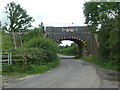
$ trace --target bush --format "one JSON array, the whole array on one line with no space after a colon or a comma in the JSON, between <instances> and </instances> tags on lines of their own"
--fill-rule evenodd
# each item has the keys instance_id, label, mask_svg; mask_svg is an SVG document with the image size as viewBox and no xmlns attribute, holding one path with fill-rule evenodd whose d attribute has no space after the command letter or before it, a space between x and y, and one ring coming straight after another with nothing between
<instances>
[{"instance_id":1,"label":"bush","mask_svg":"<svg viewBox=\"0 0 120 90\"><path fill-rule=\"evenodd\" d=\"M2 72L14 72L15 70L15 68L11 65L10 65L4 64L6 65L2 65Z\"/></svg>"},{"instance_id":2,"label":"bush","mask_svg":"<svg viewBox=\"0 0 120 90\"><path fill-rule=\"evenodd\" d=\"M37 37L34 38L27 42L28 43L24 46L29 48L33 47L38 48L42 48L46 50L46 48L49 52L49 50L53 52L57 53L58 49L58 48L50 39Z\"/></svg>"},{"instance_id":3,"label":"bush","mask_svg":"<svg viewBox=\"0 0 120 90\"><path fill-rule=\"evenodd\" d=\"M3 65L3 67L2 74L5 75L12 75L13 74L19 76L17 75L26 74L37 74L45 72L51 69L52 68L56 67L57 65L58 67L59 61L58 59L51 62L45 64L47 65L38 65L30 64L25 66L17 65Z\"/></svg>"},{"instance_id":4,"label":"bush","mask_svg":"<svg viewBox=\"0 0 120 90\"><path fill-rule=\"evenodd\" d=\"M28 74L26 73L33 73L34 72L34 68L30 65L25 66L17 65L3 65L2 70L3 76L5 74L9 74L15 72L24 73Z\"/></svg>"},{"instance_id":5,"label":"bush","mask_svg":"<svg viewBox=\"0 0 120 90\"><path fill-rule=\"evenodd\" d=\"M30 31L26 34L21 35L22 37L23 43L28 41L29 40L30 40L35 37L43 37L43 33L42 30L43 32L42 28L35 28L35 29Z\"/></svg>"},{"instance_id":6,"label":"bush","mask_svg":"<svg viewBox=\"0 0 120 90\"><path fill-rule=\"evenodd\" d=\"M58 58L56 53L58 52L58 47L49 39L37 37L38 38L34 38L29 41L28 41L24 47L29 48L34 48L43 49L44 53L45 52L42 56L47 56L47 58L45 59L48 63L49 62L53 60Z\"/></svg>"},{"instance_id":7,"label":"bush","mask_svg":"<svg viewBox=\"0 0 120 90\"><path fill-rule=\"evenodd\" d=\"M22 55L27 55L27 58L29 61L28 60L29 64L40 64L38 65L43 64L45 64L47 59L48 59L47 54L44 49L40 48L20 48L16 50L17 51L13 53L15 54Z\"/></svg>"},{"instance_id":8,"label":"bush","mask_svg":"<svg viewBox=\"0 0 120 90\"><path fill-rule=\"evenodd\" d=\"M31 64L40 64L38 65L43 64L45 64L51 61L59 59L58 58L56 53L58 52L58 47L49 39L44 38L40 37L36 37L32 39L27 42L26 43L23 47L17 49L14 53L14 54L23 55L32 55L27 57L29 61L27 61Z\"/></svg>"},{"instance_id":9,"label":"bush","mask_svg":"<svg viewBox=\"0 0 120 90\"><path fill-rule=\"evenodd\" d=\"M25 66L24 68L22 68L21 72L24 73L24 72L28 73L32 73L36 70L30 65Z\"/></svg>"}]
</instances>

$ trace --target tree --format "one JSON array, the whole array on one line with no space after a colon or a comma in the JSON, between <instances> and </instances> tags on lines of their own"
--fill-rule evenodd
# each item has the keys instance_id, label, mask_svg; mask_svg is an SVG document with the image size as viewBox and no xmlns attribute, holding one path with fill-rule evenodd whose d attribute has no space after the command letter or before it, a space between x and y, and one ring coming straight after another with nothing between
<instances>
[{"instance_id":1,"label":"tree","mask_svg":"<svg viewBox=\"0 0 120 90\"><path fill-rule=\"evenodd\" d=\"M95 34L95 32L98 36L99 48L99 55L106 61L111 61L115 63L118 63L118 61L120 57L120 51L119 53L120 47L120 40L118 36L119 36L120 32L120 3L118 2L86 2L84 5L84 14L86 18L86 22L84 23L88 24L88 26L91 32Z\"/></svg>"},{"instance_id":2,"label":"tree","mask_svg":"<svg viewBox=\"0 0 120 90\"><path fill-rule=\"evenodd\" d=\"M24 8L19 5L21 4L17 4L14 2L12 2L8 4L7 5L5 8L6 9L5 13L7 14L7 18L9 19L9 25L8 23L9 27L8 25L9 29L7 30L11 32L12 31L16 32L21 29L27 29L27 28L32 26L31 23L32 21L33 23L34 19L28 15L27 14L26 10L24 9L22 9Z\"/></svg>"},{"instance_id":3,"label":"tree","mask_svg":"<svg viewBox=\"0 0 120 90\"><path fill-rule=\"evenodd\" d=\"M77 44L76 43L72 43L71 46L73 48L72 53L73 51L74 55L80 55L78 54L82 51L79 51L79 48Z\"/></svg>"},{"instance_id":4,"label":"tree","mask_svg":"<svg viewBox=\"0 0 120 90\"><path fill-rule=\"evenodd\" d=\"M19 34L17 33L15 34L14 32L18 32L21 28L23 30L27 29L27 28L32 26L31 23L32 21L33 23L34 19L28 15L26 10L21 7L20 4L16 4L15 2L11 2L10 4L9 2L5 8L6 9L5 13L7 14L7 17L9 21L9 23L4 26L4 29L10 32L13 32L13 36L14 43L15 49L20 46L22 45L22 40L20 36L20 32Z\"/></svg>"},{"instance_id":5,"label":"tree","mask_svg":"<svg viewBox=\"0 0 120 90\"><path fill-rule=\"evenodd\" d=\"M43 22L42 22L38 25L40 29L41 28L42 28L42 32L45 33L44 28Z\"/></svg>"}]
</instances>

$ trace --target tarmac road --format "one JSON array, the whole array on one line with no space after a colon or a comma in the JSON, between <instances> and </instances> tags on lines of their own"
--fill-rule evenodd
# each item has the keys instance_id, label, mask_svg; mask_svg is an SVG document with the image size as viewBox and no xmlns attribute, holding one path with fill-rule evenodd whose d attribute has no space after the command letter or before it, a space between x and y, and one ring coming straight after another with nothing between
<instances>
[{"instance_id":1,"label":"tarmac road","mask_svg":"<svg viewBox=\"0 0 120 90\"><path fill-rule=\"evenodd\" d=\"M45 73L41 74L40 74L29 76L18 82L9 85L5 88L99 88L100 84L100 78L97 74L96 72L96 68L84 61L78 60L71 56L67 56L59 55L61 58L61 62L59 66Z\"/></svg>"}]
</instances>

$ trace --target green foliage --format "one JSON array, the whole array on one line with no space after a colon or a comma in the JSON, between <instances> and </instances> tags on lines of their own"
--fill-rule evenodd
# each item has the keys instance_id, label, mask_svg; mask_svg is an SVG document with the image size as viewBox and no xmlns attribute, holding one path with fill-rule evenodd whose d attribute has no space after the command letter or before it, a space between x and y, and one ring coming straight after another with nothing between
<instances>
[{"instance_id":1,"label":"green foliage","mask_svg":"<svg viewBox=\"0 0 120 90\"><path fill-rule=\"evenodd\" d=\"M57 59L57 55L56 54L58 51L58 47L49 39L37 37L38 38L34 38L27 42L24 47L31 48L38 48L38 49L42 48L46 53L45 55L49 58L46 58L46 61L50 61L56 59Z\"/></svg>"},{"instance_id":2,"label":"green foliage","mask_svg":"<svg viewBox=\"0 0 120 90\"><path fill-rule=\"evenodd\" d=\"M113 3L109 2L86 2L84 5L84 14L86 18L86 22L85 23L89 25L87 26L91 27L88 29L92 30L90 31L96 33L96 29L97 29L99 24L104 25L109 23L107 22L112 23L108 21L116 17L116 16L120 16L118 15L120 11L119 12L120 8L119 5L120 3L116 2L111 2Z\"/></svg>"},{"instance_id":3,"label":"green foliage","mask_svg":"<svg viewBox=\"0 0 120 90\"><path fill-rule=\"evenodd\" d=\"M10 65L4 64L6 65L2 65L2 72L13 72L14 71L14 67L11 65Z\"/></svg>"},{"instance_id":4,"label":"green foliage","mask_svg":"<svg viewBox=\"0 0 120 90\"><path fill-rule=\"evenodd\" d=\"M27 42L25 46L26 47L30 48L33 47L38 48L42 48L49 51L50 49L51 52L55 52L56 54L57 50L58 50L56 45L49 39L37 37L38 38L34 38Z\"/></svg>"},{"instance_id":5,"label":"green foliage","mask_svg":"<svg viewBox=\"0 0 120 90\"><path fill-rule=\"evenodd\" d=\"M104 62L113 62L113 64L118 64L119 59L120 55L120 51L119 53L120 47L120 39L118 37L120 33L120 23L119 25L120 21L120 3L118 2L98 2L100 3L96 2L86 2L84 5L84 12L86 19L86 24L88 24L90 31L94 33L97 33L98 37L99 47L99 55L100 55L102 59L103 57ZM102 27L99 27L100 26Z\"/></svg>"},{"instance_id":6,"label":"green foliage","mask_svg":"<svg viewBox=\"0 0 120 90\"><path fill-rule=\"evenodd\" d=\"M24 73L24 72L28 73L32 73L34 70L34 68L33 67L29 65L25 66L17 65L3 65L3 69L2 70L3 74L13 73L14 72Z\"/></svg>"},{"instance_id":7,"label":"green foliage","mask_svg":"<svg viewBox=\"0 0 120 90\"><path fill-rule=\"evenodd\" d=\"M109 69L112 70L118 70L118 65L116 65L111 62L102 62L105 61L100 59L102 58L98 57L95 57L86 56L82 57L79 59L87 61L93 64L95 64L100 67L103 68Z\"/></svg>"},{"instance_id":8,"label":"green foliage","mask_svg":"<svg viewBox=\"0 0 120 90\"><path fill-rule=\"evenodd\" d=\"M23 34L22 37L23 43L29 41L27 40L32 40L30 39L37 37L42 38L43 36L43 32L42 28L36 28L30 31L26 34Z\"/></svg>"},{"instance_id":9,"label":"green foliage","mask_svg":"<svg viewBox=\"0 0 120 90\"><path fill-rule=\"evenodd\" d=\"M73 47L67 47L69 48L60 49L59 53L65 55L67 55L70 56L68 55L73 56L75 55L73 51Z\"/></svg>"},{"instance_id":10,"label":"green foliage","mask_svg":"<svg viewBox=\"0 0 120 90\"><path fill-rule=\"evenodd\" d=\"M57 60L53 60L52 62L46 63L46 65L40 65L30 64L26 66L20 65L3 65L2 74L3 75L7 75L18 76L16 77L20 76L21 78L21 74L23 76L27 74L29 75L30 74L37 74L45 72L57 66L58 66L59 62L58 58Z\"/></svg>"},{"instance_id":11,"label":"green foliage","mask_svg":"<svg viewBox=\"0 0 120 90\"><path fill-rule=\"evenodd\" d=\"M8 18L10 22L9 26L8 31L15 31L16 33L16 31L21 29L25 29L29 27L31 27L31 22L35 21L33 19L33 18L28 15L27 14L26 10L21 7L20 4L16 4L15 2L11 2L8 4L7 5L5 8L6 9L5 13L6 13ZM6 26L5 26L6 28L8 27Z\"/></svg>"},{"instance_id":12,"label":"green foliage","mask_svg":"<svg viewBox=\"0 0 120 90\"><path fill-rule=\"evenodd\" d=\"M27 57L29 65L30 64L38 64L36 65L46 64L48 59L47 54L44 49L40 48L25 48L21 47L23 48L18 48L14 53L14 54L23 55L29 55ZM20 58L22 58L21 56ZM14 57L13 56L13 58L14 58Z\"/></svg>"},{"instance_id":13,"label":"green foliage","mask_svg":"<svg viewBox=\"0 0 120 90\"><path fill-rule=\"evenodd\" d=\"M79 50L78 45L77 47L75 43L74 43L72 44L70 45L72 46L67 46L63 47L65 46L61 47L60 46L59 53L61 54L71 56L75 56L79 55Z\"/></svg>"},{"instance_id":14,"label":"green foliage","mask_svg":"<svg viewBox=\"0 0 120 90\"><path fill-rule=\"evenodd\" d=\"M12 41L12 36L13 35L9 34L2 33L2 52L12 52L12 51L14 48L13 39Z\"/></svg>"},{"instance_id":15,"label":"green foliage","mask_svg":"<svg viewBox=\"0 0 120 90\"><path fill-rule=\"evenodd\" d=\"M36 28L34 29L36 30L31 31L26 34L22 35L22 38L24 42L22 47L17 48L16 50L12 51L13 55L27 55L28 62L27 65L23 65L23 62L22 61L16 62L14 63L13 61L12 65L3 65L3 69L2 74L7 75L11 75L18 74L16 75L27 74L31 74L42 73L50 69L55 67L59 64L59 60L57 54L56 54L58 51L58 47L49 39L43 37L43 33L42 29ZM22 56L18 56L20 57L13 56L13 59L23 59L26 57ZM11 39L11 37L8 38ZM5 42L7 41L6 39ZM9 33L8 35L10 35Z\"/></svg>"}]
</instances>

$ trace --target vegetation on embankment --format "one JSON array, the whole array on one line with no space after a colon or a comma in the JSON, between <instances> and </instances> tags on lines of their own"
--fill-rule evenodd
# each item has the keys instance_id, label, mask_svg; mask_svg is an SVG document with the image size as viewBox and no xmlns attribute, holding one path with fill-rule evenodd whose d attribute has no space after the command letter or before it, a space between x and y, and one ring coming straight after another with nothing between
<instances>
[{"instance_id":1,"label":"vegetation on embankment","mask_svg":"<svg viewBox=\"0 0 120 90\"><path fill-rule=\"evenodd\" d=\"M12 53L12 60L14 60L12 63L12 65L3 64L2 70L2 74L7 75L12 75L16 73L18 74L16 75L26 74L30 74L41 73L46 71L58 65L59 64L59 60L57 55L58 49L56 45L50 39L44 38L44 33L43 35L44 29L44 27L42 21L38 28L32 29L34 30L29 30L30 31L26 34L21 35L19 32L24 31L28 31L28 29L28 28L32 26L33 25L31 25L34 20L33 17L29 16L26 11L20 4L16 4L15 2L9 2L5 8L5 12L8 17L8 21L12 22L11 23L7 23L3 26L1 27L1 22L0 24L0 28L2 28L3 32L2 37L2 52L11 53ZM10 33L13 33L13 38L12 36ZM9 33L4 33L4 32L8 32ZM14 46L14 42L15 44L15 49ZM23 41L23 46L22 44ZM6 56L5 58L7 58Z\"/></svg>"},{"instance_id":2,"label":"vegetation on embankment","mask_svg":"<svg viewBox=\"0 0 120 90\"><path fill-rule=\"evenodd\" d=\"M59 65L59 61L57 60L52 60L54 61L41 65L43 64L39 65L32 64L26 65L27 66L16 64L18 65L12 65L14 64L10 65L3 65L2 74L3 75L8 75L13 76L22 77L33 74L38 74L43 73Z\"/></svg>"},{"instance_id":3,"label":"vegetation on embankment","mask_svg":"<svg viewBox=\"0 0 120 90\"><path fill-rule=\"evenodd\" d=\"M79 54L79 50L78 46L74 43L72 43L71 46L66 46L68 45L64 46L59 46L59 53L64 55L71 56L78 56Z\"/></svg>"},{"instance_id":4,"label":"vegetation on embankment","mask_svg":"<svg viewBox=\"0 0 120 90\"><path fill-rule=\"evenodd\" d=\"M96 57L88 56L84 56L82 57L81 57L78 59L83 60L89 62L98 66L102 68L113 70L117 70L116 71L118 70L118 65L114 64L111 62L106 62L99 57L98 56Z\"/></svg>"},{"instance_id":5,"label":"vegetation on embankment","mask_svg":"<svg viewBox=\"0 0 120 90\"><path fill-rule=\"evenodd\" d=\"M118 68L120 71L120 36L119 38L120 30L120 3L118 2L98 2L100 3L96 2L85 2L84 7L84 14L86 19L85 22L88 26L88 28L93 35L94 33L97 37L98 42L99 46L98 51L99 57L102 58L98 61L100 62L104 61L106 63L106 67L107 65L108 67L110 62L112 64L111 68L114 68L114 64L115 66L119 66ZM102 63L101 64L102 66Z\"/></svg>"},{"instance_id":6,"label":"vegetation on embankment","mask_svg":"<svg viewBox=\"0 0 120 90\"><path fill-rule=\"evenodd\" d=\"M2 32L2 51L3 53L7 52L11 52L14 48L14 43L12 38L12 34L9 34Z\"/></svg>"},{"instance_id":7,"label":"vegetation on embankment","mask_svg":"<svg viewBox=\"0 0 120 90\"><path fill-rule=\"evenodd\" d=\"M30 31L26 34L22 35L23 45L23 46L17 48L15 51L15 48L12 52L13 55L24 55L28 55L27 57L27 61L28 59L26 66L22 61L16 62L18 61L13 62L12 65L3 64L3 68L2 73L4 75L20 75L25 76L29 74L35 74L42 73L51 69L52 68L57 67L55 66L59 65L59 60L57 55L58 49L58 47L52 42L53 41L47 38L44 38L40 28L39 29L35 29L31 31ZM16 58L18 59L22 59L25 57L23 56L18 57L20 58ZM13 56L13 60L15 57Z\"/></svg>"}]
</instances>

